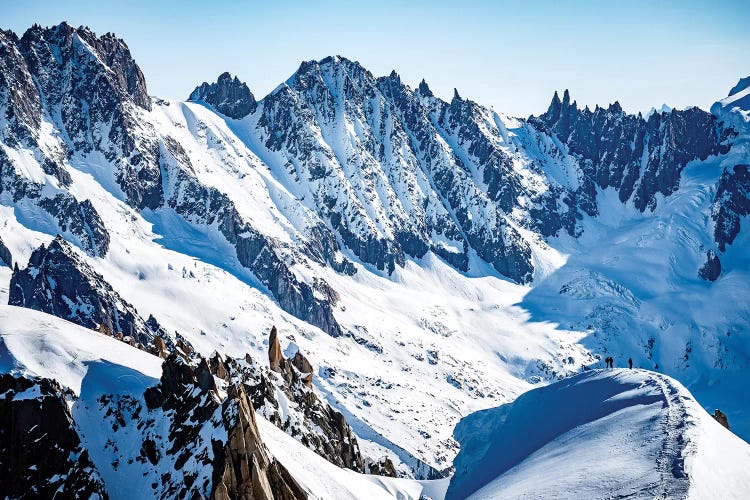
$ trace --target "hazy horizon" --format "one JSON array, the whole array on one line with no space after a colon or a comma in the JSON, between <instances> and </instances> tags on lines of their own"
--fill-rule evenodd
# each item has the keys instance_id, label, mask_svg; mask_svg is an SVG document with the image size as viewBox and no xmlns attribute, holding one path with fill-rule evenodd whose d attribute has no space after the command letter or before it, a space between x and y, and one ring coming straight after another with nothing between
<instances>
[{"instance_id":1,"label":"hazy horizon","mask_svg":"<svg viewBox=\"0 0 750 500\"><path fill-rule=\"evenodd\" d=\"M377 77L396 71L404 82L415 88L423 77L436 95L450 101L455 87L461 95L510 115L527 116L545 111L554 92L568 89L580 106L606 106L617 99L628 112L644 112L664 104L679 108L694 105L707 109L750 71L746 56L750 48L746 27L750 21L750 2L731 0L716 2L666 2L656 5L639 1L623 5L574 1L560 7L549 1L530 6L517 2L472 1L458 10L445 3L410 2L407 6L388 1L364 6L333 0L312 5L296 1L281 5L249 5L227 0L208 5L197 2L166 1L154 6L145 1L97 3L80 0L58 4L48 0L24 2L0 2L4 13L0 26L20 35L35 22L47 27L65 21L75 26L86 25L99 34L112 31L126 42L146 77L149 94L163 98L184 100L199 83L214 81L225 70L245 81L259 100L295 72L301 62L337 54L358 61Z\"/></svg>"}]
</instances>

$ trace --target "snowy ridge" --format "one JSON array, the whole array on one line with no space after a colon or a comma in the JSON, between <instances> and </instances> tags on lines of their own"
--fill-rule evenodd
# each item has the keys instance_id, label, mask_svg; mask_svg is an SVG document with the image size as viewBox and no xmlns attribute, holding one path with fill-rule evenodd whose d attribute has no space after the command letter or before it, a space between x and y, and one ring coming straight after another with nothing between
<instances>
[{"instance_id":1,"label":"snowy ridge","mask_svg":"<svg viewBox=\"0 0 750 500\"><path fill-rule=\"evenodd\" d=\"M446 498L659 498L743 498L750 490L750 479L744 471L750 462L750 446L725 429L700 407L681 384L666 376L642 370L595 370L528 392L511 404L470 415L456 427L456 436L463 447L456 460L456 470Z\"/></svg>"}]
</instances>

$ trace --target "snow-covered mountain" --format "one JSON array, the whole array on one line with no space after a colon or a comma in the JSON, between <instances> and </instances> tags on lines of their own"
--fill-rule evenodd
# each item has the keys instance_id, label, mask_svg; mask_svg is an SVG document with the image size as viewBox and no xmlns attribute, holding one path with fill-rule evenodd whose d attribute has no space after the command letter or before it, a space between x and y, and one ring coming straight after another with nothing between
<instances>
[{"instance_id":1,"label":"snow-covered mountain","mask_svg":"<svg viewBox=\"0 0 750 500\"><path fill-rule=\"evenodd\" d=\"M261 365L239 371L263 393L251 404L275 426L333 464L359 470L436 480L450 473L459 445L452 435L455 424L472 412L508 403L530 388L601 364L607 354L679 379L706 409L721 408L740 437L750 438L750 397L744 387L750 365L748 232L742 230L750 208L747 79L708 112L693 108L643 116L626 114L616 102L607 108L579 109L566 90L541 117L506 117L455 93L450 103L435 97L424 80L413 90L395 73L377 78L359 64L338 56L305 63L269 95L257 100L247 85L228 74L198 86L185 103L149 97L144 77L123 40L64 23L50 28L34 26L22 36L0 31L0 258L15 269L0 267L0 301L36 309L111 335L163 357L178 351L194 362L219 358L237 369L246 357ZM269 332L275 324L288 367L285 372L267 368ZM341 438L314 439L319 424L311 414L344 421L331 427ZM75 391L70 380L35 371ZM151 369L150 385L160 379L161 370ZM55 330L74 328L64 321Z\"/></svg>"}]
</instances>

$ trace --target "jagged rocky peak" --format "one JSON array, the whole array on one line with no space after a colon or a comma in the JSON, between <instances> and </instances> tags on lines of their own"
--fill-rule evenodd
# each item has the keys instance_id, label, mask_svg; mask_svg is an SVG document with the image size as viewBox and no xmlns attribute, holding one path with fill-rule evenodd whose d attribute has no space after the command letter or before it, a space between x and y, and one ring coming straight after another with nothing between
<instances>
[{"instance_id":1,"label":"jagged rocky peak","mask_svg":"<svg viewBox=\"0 0 750 500\"><path fill-rule=\"evenodd\" d=\"M9 304L37 310L60 317L85 327L105 333L158 354L161 347L169 351L175 347L164 330L152 316L145 322L133 306L122 298L101 275L96 272L74 249L65 239L58 235L48 246L41 246L33 252L26 268L22 270L16 266L11 278L9 294ZM156 336L161 339L155 342Z\"/></svg>"},{"instance_id":2,"label":"jagged rocky peak","mask_svg":"<svg viewBox=\"0 0 750 500\"><path fill-rule=\"evenodd\" d=\"M418 91L421 96L426 97L434 97L433 93L425 80L426 79L422 79L418 87Z\"/></svg>"},{"instance_id":3,"label":"jagged rocky peak","mask_svg":"<svg viewBox=\"0 0 750 500\"><path fill-rule=\"evenodd\" d=\"M57 381L44 378L28 378L4 374L0 376L0 461L3 477L0 481L0 498L52 498L62 493L65 498L107 498L101 479L82 444L73 422L69 402L73 397L70 390L62 388Z\"/></svg>"},{"instance_id":4,"label":"jagged rocky peak","mask_svg":"<svg viewBox=\"0 0 750 500\"><path fill-rule=\"evenodd\" d=\"M655 210L658 194L668 196L678 189L681 172L687 163L695 159L705 160L708 156L723 151L712 115L695 107L669 113L655 113L645 119L640 115L626 114L617 100L606 108L596 107L592 113L588 108L580 110L570 97L570 93L566 90L561 101L556 91L547 113L529 119L529 123L542 131L554 134L568 149L571 154L581 160L584 175L601 188L614 187L623 203L631 200L640 211ZM586 186L586 197L596 199L595 184Z\"/></svg>"},{"instance_id":5,"label":"jagged rocky peak","mask_svg":"<svg viewBox=\"0 0 750 500\"><path fill-rule=\"evenodd\" d=\"M220 465L223 459L223 472L219 465L220 476L214 487L212 498L219 500L227 500L237 498L252 498L272 500L276 499L285 500L306 499L307 495L295 481L285 467L269 455L260 437L256 421L255 412L242 387L237 385L230 385L227 394L228 400L234 403L231 407L235 415L236 422L228 431L228 438L223 450L223 457L218 453Z\"/></svg>"},{"instance_id":6,"label":"jagged rocky peak","mask_svg":"<svg viewBox=\"0 0 750 500\"><path fill-rule=\"evenodd\" d=\"M104 395L98 399L104 429L111 433L108 451L113 461L97 462L98 466L110 469L107 473L120 473L123 468L132 466L150 487L153 498L207 498L223 500L233 498L274 499L302 499L307 497L285 468L270 455L260 437L252 404L243 388L232 383L226 384L223 391L219 391L208 362L202 358L191 358L172 352L162 363L162 374L157 385L146 389L142 399L130 396Z\"/></svg>"},{"instance_id":7,"label":"jagged rocky peak","mask_svg":"<svg viewBox=\"0 0 750 500\"><path fill-rule=\"evenodd\" d=\"M231 118L240 119L254 112L257 108L257 101L252 93L246 83L240 81L236 76L232 77L227 71L219 76L215 83L210 83L205 82L195 89L190 95L188 100L193 101L201 101L211 106L217 111Z\"/></svg>"},{"instance_id":8,"label":"jagged rocky peak","mask_svg":"<svg viewBox=\"0 0 750 500\"><path fill-rule=\"evenodd\" d=\"M278 331L274 326L269 339L269 367L263 366L250 357L225 359L217 353L208 360L208 368L211 374L224 381L241 386L250 398L257 412L269 421L307 447L337 466L365 473L367 463L375 463L371 460L365 460L360 451L358 440L343 415L317 396L312 387L314 367L292 342L285 351L291 358L287 360L281 348ZM382 467L373 466L373 470L380 470L383 476L393 468L384 463Z\"/></svg>"},{"instance_id":9,"label":"jagged rocky peak","mask_svg":"<svg viewBox=\"0 0 750 500\"><path fill-rule=\"evenodd\" d=\"M126 43L111 33L98 36L86 26L76 28L63 21L60 25L44 28L36 24L24 33L20 40L21 50L26 58L32 73L41 77L40 83L47 97L57 101L63 98L65 79L56 80L65 67L71 64L78 64L83 72L96 72L99 78L97 86L91 86L93 78L78 79L78 83L84 85L78 89L84 91L81 97L95 98L91 105L95 107L108 92L113 92L117 95L125 96L139 107L151 110L151 102L143 73L135 62Z\"/></svg>"},{"instance_id":10,"label":"jagged rocky peak","mask_svg":"<svg viewBox=\"0 0 750 500\"><path fill-rule=\"evenodd\" d=\"M341 91L344 97L349 98L364 94L370 96L374 96L375 78L371 73L358 62L339 55L325 57L319 61L303 61L297 71L286 83L299 91L307 94L308 104L315 108L333 103L332 97ZM329 95L322 91L321 84L325 86Z\"/></svg>"},{"instance_id":11,"label":"jagged rocky peak","mask_svg":"<svg viewBox=\"0 0 750 500\"><path fill-rule=\"evenodd\" d=\"M301 352L295 344L290 346L292 358L288 359L284 356L281 347L277 329L273 326L269 336L269 349L268 353L270 369L281 374L286 379L287 383L292 384L299 381L308 387L312 387L313 373L313 369L312 365L309 361Z\"/></svg>"}]
</instances>

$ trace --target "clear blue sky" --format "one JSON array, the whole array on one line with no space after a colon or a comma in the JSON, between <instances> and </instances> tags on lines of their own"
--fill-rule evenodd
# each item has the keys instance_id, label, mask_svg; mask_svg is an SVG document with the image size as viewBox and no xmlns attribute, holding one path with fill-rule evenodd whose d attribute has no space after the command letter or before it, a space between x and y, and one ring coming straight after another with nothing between
<instances>
[{"instance_id":1,"label":"clear blue sky","mask_svg":"<svg viewBox=\"0 0 750 500\"><path fill-rule=\"evenodd\" d=\"M76 26L86 24L99 34L112 30L127 42L146 76L150 94L183 100L198 83L214 80L224 70L240 76L259 99L291 75L302 61L338 54L359 61L379 77L394 69L413 87L424 77L437 95L449 99L455 86L460 94L504 112L522 116L544 112L555 89L570 88L574 100L591 106L619 100L627 111L644 111L664 103L679 107L694 105L705 107L726 94L740 77L750 75L750 0L676 1L468 1L458 2L424 1L401 2L387 0L366 2L322 1L162 1L0 0L0 27L21 33L32 24L53 25L65 20Z\"/></svg>"}]
</instances>

